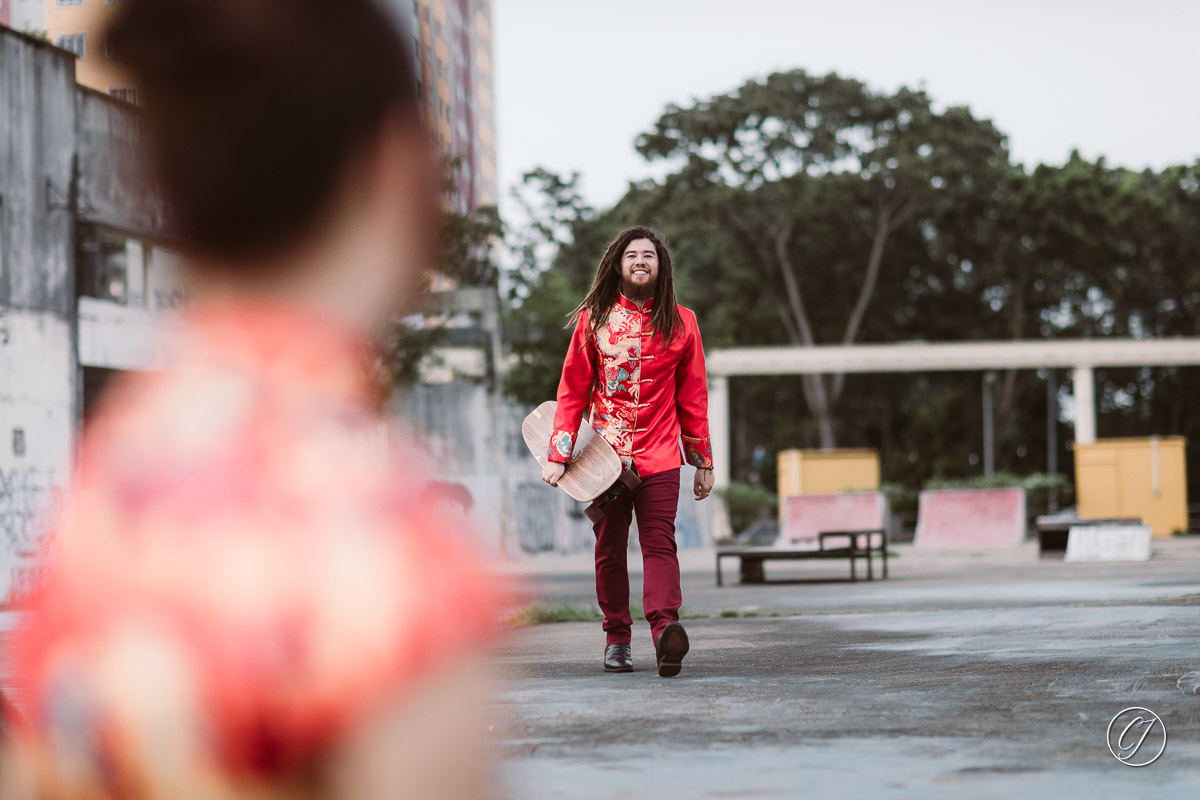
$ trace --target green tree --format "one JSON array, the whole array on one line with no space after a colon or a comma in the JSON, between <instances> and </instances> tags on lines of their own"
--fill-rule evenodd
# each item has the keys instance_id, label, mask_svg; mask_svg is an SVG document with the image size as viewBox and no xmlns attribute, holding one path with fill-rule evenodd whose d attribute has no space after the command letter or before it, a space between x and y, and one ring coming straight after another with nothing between
<instances>
[{"instance_id":1,"label":"green tree","mask_svg":"<svg viewBox=\"0 0 1200 800\"><path fill-rule=\"evenodd\" d=\"M765 285L775 291L777 316L790 342L803 346L827 343L851 344L859 339L866 316L879 287L890 242L906 226L915 226L927 239L936 236L938 211L990 191L1008 165L1005 139L989 122L974 118L965 107L936 111L926 93L903 88L891 95L873 92L860 82L833 74L818 77L797 70L750 81L734 92L709 98L690 108L669 107L650 132L638 138L637 148L646 158L682 161L682 166L668 181L682 181L692 191L702 191L705 181L714 189L712 219L738 241ZM836 446L834 410L845 388L845 374L804 376L802 384L805 400L819 422L821 447ZM827 246L834 231L843 239L839 260L830 260ZM837 313L814 314L815 305Z\"/></svg>"},{"instance_id":2,"label":"green tree","mask_svg":"<svg viewBox=\"0 0 1200 800\"><path fill-rule=\"evenodd\" d=\"M678 299L698 312L706 346L839 343L863 341L1005 339L1200 335L1200 163L1137 173L1073 155L1063 165L1012 165L999 132L964 109L935 110L923 92L874 93L853 80L783 72L685 108L671 107L636 144L644 156L672 165L667 178L634 183L612 208L597 211L582 201L576 180L537 170L526 178L528 224L512 237L521 256L509 321L517 367L508 374L509 392L529 403L553 397L568 339L566 316L583 296L605 245L623 226L648 223L664 233L674 251ZM774 453L784 447L843 445L876 448L887 480L913 488L931 479L965 478L980 472L982 380L979 372L737 379L730 386L734 478L771 486ZM1188 401L1200 391L1200 369L1148 368L1097 371L1100 435L1188 435L1193 459L1200 457L1200 410ZM1042 470L1046 461L1047 385L1032 370L1002 373L997 388L997 468L1023 475ZM1058 463L1070 472L1070 427L1060 424ZM1192 493L1200 486L1200 470L1191 470Z\"/></svg>"},{"instance_id":3,"label":"green tree","mask_svg":"<svg viewBox=\"0 0 1200 800\"><path fill-rule=\"evenodd\" d=\"M439 278L449 280L455 287L498 287L500 269L496 251L504 236L504 227L496 205L483 205L464 213L454 210L454 198L457 190L453 178L455 165L459 159L447 159L445 163L445 178L446 206L441 216L434 262L418 279L415 294L409 305L414 314L388 322L383 332L384 348L382 363L378 367L389 382L397 384L410 383L417 379L419 364L436 344L441 333L435 321L421 314L434 281Z\"/></svg>"}]
</instances>

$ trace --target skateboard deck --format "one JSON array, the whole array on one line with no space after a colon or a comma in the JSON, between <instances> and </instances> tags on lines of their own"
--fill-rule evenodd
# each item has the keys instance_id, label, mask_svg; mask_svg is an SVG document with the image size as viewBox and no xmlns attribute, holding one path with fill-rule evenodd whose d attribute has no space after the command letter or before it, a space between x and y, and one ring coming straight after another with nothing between
<instances>
[{"instance_id":1,"label":"skateboard deck","mask_svg":"<svg viewBox=\"0 0 1200 800\"><path fill-rule=\"evenodd\" d=\"M590 502L597 499L613 486L622 476L622 464L617 454L610 444L585 421L581 421L572 456L563 475L557 486L578 502ZM522 424L522 432L525 443L539 464L544 467L548 461L548 454L557 402L548 400L540 405L526 417Z\"/></svg>"}]
</instances>

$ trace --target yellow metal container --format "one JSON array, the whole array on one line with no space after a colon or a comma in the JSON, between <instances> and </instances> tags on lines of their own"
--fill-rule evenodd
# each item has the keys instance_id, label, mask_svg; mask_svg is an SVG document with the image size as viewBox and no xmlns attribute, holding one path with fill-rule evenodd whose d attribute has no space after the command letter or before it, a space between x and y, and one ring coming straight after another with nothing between
<instances>
[{"instance_id":1,"label":"yellow metal container","mask_svg":"<svg viewBox=\"0 0 1200 800\"><path fill-rule=\"evenodd\" d=\"M1154 536L1170 536L1176 531L1186 531L1188 525L1186 487L1185 441L1182 436L1099 440L1091 445L1075 445L1077 508L1080 517L1139 517L1150 526Z\"/></svg>"},{"instance_id":2,"label":"yellow metal container","mask_svg":"<svg viewBox=\"0 0 1200 800\"><path fill-rule=\"evenodd\" d=\"M856 490L878 490L880 481L879 455L874 451L866 449L810 450L791 449L779 452L777 457L778 493L781 506L788 496L811 494L822 494Z\"/></svg>"}]
</instances>

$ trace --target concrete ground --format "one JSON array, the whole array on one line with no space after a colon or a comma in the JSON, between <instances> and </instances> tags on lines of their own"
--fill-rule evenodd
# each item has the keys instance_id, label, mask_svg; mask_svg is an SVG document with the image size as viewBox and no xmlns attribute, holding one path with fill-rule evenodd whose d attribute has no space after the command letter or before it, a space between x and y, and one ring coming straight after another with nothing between
<instances>
[{"instance_id":1,"label":"concrete ground","mask_svg":"<svg viewBox=\"0 0 1200 800\"><path fill-rule=\"evenodd\" d=\"M784 562L767 565L768 585L737 586L736 565L728 561L725 588L715 588L711 553L681 553L685 613L712 616L685 620L693 646L679 678L658 678L646 623L634 623L634 673L605 675L599 666L604 641L599 622L539 625L516 632L496 656L503 682L494 694L500 786L512 798L770 797L963 798L1194 798L1200 796L1200 537L1155 540L1155 559L1134 564L1072 564L1038 558L1034 545L1006 552L922 552L900 544L887 581L849 583L845 562ZM1107 749L1107 728L1114 715L1132 705L1157 712L1167 727L1169 741L1160 759L1145 768L1132 768L1117 761ZM519 566L541 600L593 604L594 590L587 557L534 562ZM640 575L632 575L634 599L640 594Z\"/></svg>"},{"instance_id":2,"label":"concrete ground","mask_svg":"<svg viewBox=\"0 0 1200 800\"><path fill-rule=\"evenodd\" d=\"M598 622L541 625L514 631L494 658L500 682L492 695L498 795L509 798L785 798L818 797L986 800L993 798L1200 798L1200 536L1156 541L1153 561L1131 564L1073 564L1039 559L1033 546L1002 552L923 552L898 544L888 580L848 582L845 562L794 562L767 565L768 585L737 586L736 565L728 563L725 588L715 587L711 552L681 552L685 614L692 647L679 678L657 678L647 625L634 623L634 673L609 675L599 668L604 639ZM1132 768L1116 761L1107 748L1106 730L1115 714L1130 706L1146 706L1165 721L1169 741L1160 759L1145 768ZM590 558L585 554L509 565L539 600L587 604L595 602ZM0 613L0 689L5 685L2 640L16 618ZM633 597L640 595L640 574L633 573Z\"/></svg>"}]
</instances>

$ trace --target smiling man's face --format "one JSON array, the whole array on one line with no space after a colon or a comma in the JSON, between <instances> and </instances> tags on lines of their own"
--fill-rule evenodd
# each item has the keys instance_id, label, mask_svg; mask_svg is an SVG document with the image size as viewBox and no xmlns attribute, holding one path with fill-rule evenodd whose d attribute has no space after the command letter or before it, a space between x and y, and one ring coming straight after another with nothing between
<instances>
[{"instance_id":1,"label":"smiling man's face","mask_svg":"<svg viewBox=\"0 0 1200 800\"><path fill-rule=\"evenodd\" d=\"M632 300L642 301L653 297L659 266L657 250L653 242L648 239L642 238L631 241L624 251L621 271L623 282L623 293Z\"/></svg>"}]
</instances>

